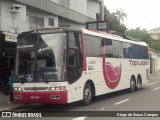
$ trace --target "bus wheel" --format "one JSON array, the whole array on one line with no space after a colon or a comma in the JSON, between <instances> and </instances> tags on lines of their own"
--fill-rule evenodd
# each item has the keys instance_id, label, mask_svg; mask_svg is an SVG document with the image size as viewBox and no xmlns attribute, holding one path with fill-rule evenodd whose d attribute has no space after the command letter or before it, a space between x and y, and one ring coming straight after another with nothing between
<instances>
[{"instance_id":1,"label":"bus wheel","mask_svg":"<svg viewBox=\"0 0 160 120\"><path fill-rule=\"evenodd\" d=\"M136 85L134 77L131 77L130 84L130 92L134 92L135 90Z\"/></svg>"},{"instance_id":2,"label":"bus wheel","mask_svg":"<svg viewBox=\"0 0 160 120\"><path fill-rule=\"evenodd\" d=\"M92 99L92 89L90 83L86 83L84 87L83 94L83 105L89 105L91 103Z\"/></svg>"},{"instance_id":3,"label":"bus wheel","mask_svg":"<svg viewBox=\"0 0 160 120\"><path fill-rule=\"evenodd\" d=\"M136 90L138 91L141 87L141 78L142 77L138 76L137 81Z\"/></svg>"}]
</instances>

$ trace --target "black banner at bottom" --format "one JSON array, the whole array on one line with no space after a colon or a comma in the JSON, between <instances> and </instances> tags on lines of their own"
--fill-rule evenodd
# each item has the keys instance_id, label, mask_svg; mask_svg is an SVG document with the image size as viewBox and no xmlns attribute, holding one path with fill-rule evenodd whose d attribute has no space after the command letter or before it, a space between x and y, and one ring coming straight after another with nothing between
<instances>
[{"instance_id":1,"label":"black banner at bottom","mask_svg":"<svg viewBox=\"0 0 160 120\"><path fill-rule=\"evenodd\" d=\"M160 117L160 111L22 111L18 112L10 111L2 111L4 112L0 112L0 117L21 117L19 118L28 117L84 117L82 116L89 117Z\"/></svg>"}]
</instances>

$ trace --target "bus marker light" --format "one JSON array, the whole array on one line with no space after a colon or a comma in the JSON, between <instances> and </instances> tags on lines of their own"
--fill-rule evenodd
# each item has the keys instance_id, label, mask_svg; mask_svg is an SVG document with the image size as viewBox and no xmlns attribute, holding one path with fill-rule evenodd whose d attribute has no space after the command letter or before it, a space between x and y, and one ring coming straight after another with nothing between
<instances>
[{"instance_id":1,"label":"bus marker light","mask_svg":"<svg viewBox=\"0 0 160 120\"><path fill-rule=\"evenodd\" d=\"M14 99L22 99L22 96L21 95L18 95L14 96Z\"/></svg>"},{"instance_id":2,"label":"bus marker light","mask_svg":"<svg viewBox=\"0 0 160 120\"><path fill-rule=\"evenodd\" d=\"M56 91L65 91L66 90L66 86L58 86L56 87L51 87L47 90Z\"/></svg>"},{"instance_id":3,"label":"bus marker light","mask_svg":"<svg viewBox=\"0 0 160 120\"><path fill-rule=\"evenodd\" d=\"M14 91L22 91L22 88L18 87L13 88Z\"/></svg>"},{"instance_id":4,"label":"bus marker light","mask_svg":"<svg viewBox=\"0 0 160 120\"><path fill-rule=\"evenodd\" d=\"M60 99L60 96L58 95L52 95L51 94L50 99Z\"/></svg>"}]
</instances>

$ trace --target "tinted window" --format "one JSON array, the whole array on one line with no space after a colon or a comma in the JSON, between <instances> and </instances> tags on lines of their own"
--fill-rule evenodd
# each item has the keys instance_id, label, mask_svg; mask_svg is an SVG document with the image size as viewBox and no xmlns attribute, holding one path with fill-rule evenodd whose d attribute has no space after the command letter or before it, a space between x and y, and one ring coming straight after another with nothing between
<instances>
[{"instance_id":1,"label":"tinted window","mask_svg":"<svg viewBox=\"0 0 160 120\"><path fill-rule=\"evenodd\" d=\"M136 59L148 59L148 48L144 46L136 45L132 45L132 57Z\"/></svg>"},{"instance_id":2,"label":"tinted window","mask_svg":"<svg viewBox=\"0 0 160 120\"><path fill-rule=\"evenodd\" d=\"M73 32L70 32L69 35L69 48L73 48L78 47L76 45L75 36Z\"/></svg>"},{"instance_id":3,"label":"tinted window","mask_svg":"<svg viewBox=\"0 0 160 120\"><path fill-rule=\"evenodd\" d=\"M148 53L148 47L144 46L142 47L141 48L141 53L142 59L148 59L149 58Z\"/></svg>"},{"instance_id":4,"label":"tinted window","mask_svg":"<svg viewBox=\"0 0 160 120\"><path fill-rule=\"evenodd\" d=\"M123 58L131 58L132 57L131 50L131 44L129 43L123 43Z\"/></svg>"},{"instance_id":5,"label":"tinted window","mask_svg":"<svg viewBox=\"0 0 160 120\"><path fill-rule=\"evenodd\" d=\"M108 39L106 41L106 57L113 57L113 45L112 40Z\"/></svg>"},{"instance_id":6,"label":"tinted window","mask_svg":"<svg viewBox=\"0 0 160 120\"><path fill-rule=\"evenodd\" d=\"M100 57L101 56L100 43L100 38L93 36L85 35L85 44L86 48L85 46L86 50L86 53L87 57Z\"/></svg>"},{"instance_id":7,"label":"tinted window","mask_svg":"<svg viewBox=\"0 0 160 120\"><path fill-rule=\"evenodd\" d=\"M138 45L133 44L132 47L132 58L138 59L139 58L140 58L139 50L140 52Z\"/></svg>"}]
</instances>

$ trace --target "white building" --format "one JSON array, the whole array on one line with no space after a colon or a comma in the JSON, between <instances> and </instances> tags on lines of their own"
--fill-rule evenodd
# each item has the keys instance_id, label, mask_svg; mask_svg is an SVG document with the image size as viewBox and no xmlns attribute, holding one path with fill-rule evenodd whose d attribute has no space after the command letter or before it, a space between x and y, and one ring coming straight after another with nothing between
<instances>
[{"instance_id":1,"label":"white building","mask_svg":"<svg viewBox=\"0 0 160 120\"><path fill-rule=\"evenodd\" d=\"M21 32L35 29L39 28L54 27L60 27L64 26L69 27L85 27L85 23L90 21L94 21L98 18L102 19L103 21L104 11L103 13L104 0L0 0L0 30L3 31L11 33L17 33Z\"/></svg>"},{"instance_id":2,"label":"white building","mask_svg":"<svg viewBox=\"0 0 160 120\"><path fill-rule=\"evenodd\" d=\"M160 27L158 27L153 29L152 29L147 32L151 35L152 38L156 40L160 40Z\"/></svg>"},{"instance_id":3,"label":"white building","mask_svg":"<svg viewBox=\"0 0 160 120\"><path fill-rule=\"evenodd\" d=\"M150 48L149 50L150 58L150 72L153 73L160 72L160 51L155 50Z\"/></svg>"}]
</instances>

